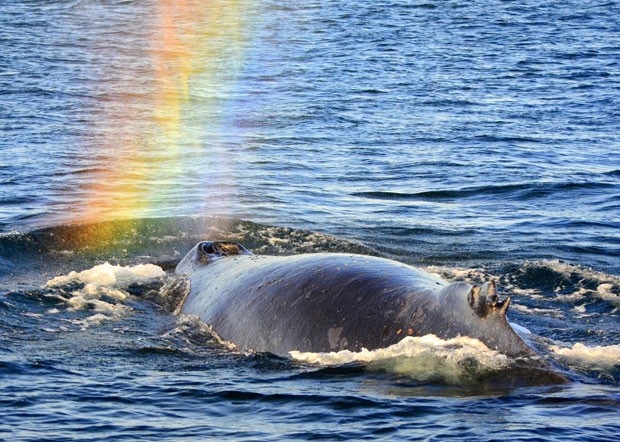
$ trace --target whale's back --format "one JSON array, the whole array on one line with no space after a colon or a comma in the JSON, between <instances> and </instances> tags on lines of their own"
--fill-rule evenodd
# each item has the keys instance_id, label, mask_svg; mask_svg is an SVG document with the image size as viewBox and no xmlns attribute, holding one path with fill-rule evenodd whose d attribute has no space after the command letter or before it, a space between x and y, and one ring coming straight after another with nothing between
<instances>
[{"instance_id":1,"label":"whale's back","mask_svg":"<svg viewBox=\"0 0 620 442\"><path fill-rule=\"evenodd\" d=\"M434 294L448 283L410 266L381 258L340 254L306 254L288 257L235 256L223 259L195 270L190 276L191 290L182 308L183 313L196 314L213 327L222 338L233 342L241 348L287 355L289 351L327 351L371 349L385 347L397 342L412 332L406 313L416 307L412 303L434 304Z\"/></svg>"}]
</instances>

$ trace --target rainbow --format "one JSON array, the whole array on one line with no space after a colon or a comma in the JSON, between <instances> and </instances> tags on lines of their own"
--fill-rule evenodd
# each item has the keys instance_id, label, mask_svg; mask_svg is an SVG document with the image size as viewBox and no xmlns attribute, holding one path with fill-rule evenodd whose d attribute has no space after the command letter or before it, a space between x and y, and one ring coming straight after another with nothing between
<instances>
[{"instance_id":1,"label":"rainbow","mask_svg":"<svg viewBox=\"0 0 620 442\"><path fill-rule=\"evenodd\" d=\"M137 25L148 26L148 41L143 48L132 48L135 61L146 67L123 77L122 92L110 91L111 100L100 110L94 130L104 166L97 164L96 175L84 188L85 207L77 211L74 222L91 223L115 219L132 219L160 215L188 195L179 195L179 182L184 180L186 191L188 186L200 189L203 207L222 195L207 190L199 174L188 184L187 172L195 168L197 160L219 155L214 147L226 129L225 107L236 85L243 67L248 38L246 28L248 3L235 0L159 0L149 5L152 21L136 21ZM118 40L117 44L121 49L124 43ZM227 202L217 201L220 207Z\"/></svg>"}]
</instances>

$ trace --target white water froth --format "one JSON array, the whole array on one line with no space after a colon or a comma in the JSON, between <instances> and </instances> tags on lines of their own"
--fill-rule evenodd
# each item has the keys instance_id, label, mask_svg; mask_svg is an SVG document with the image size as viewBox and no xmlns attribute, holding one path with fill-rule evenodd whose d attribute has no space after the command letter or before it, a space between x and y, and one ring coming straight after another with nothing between
<instances>
[{"instance_id":1,"label":"white water froth","mask_svg":"<svg viewBox=\"0 0 620 442\"><path fill-rule=\"evenodd\" d=\"M73 271L66 275L56 277L48 281L45 287L57 289L64 293L63 287L69 287L73 284L81 284L78 288L72 289L67 293L70 297L60 296L55 297L66 302L70 311L88 310L97 313L85 319L78 320L74 322L88 328L92 325L98 325L107 320L117 318L132 308L122 303L130 296L126 289L133 285L151 284L163 280L165 273L162 268L152 264L145 264L124 267L105 263L80 272Z\"/></svg>"},{"instance_id":2,"label":"white water froth","mask_svg":"<svg viewBox=\"0 0 620 442\"><path fill-rule=\"evenodd\" d=\"M521 266L521 270L525 271L531 268L536 269L547 269L569 277L578 277L573 293L559 293L566 288L559 285L555 290L556 294L555 300L563 302L574 302L591 297L607 301L620 308L620 277L600 272L584 266L562 262L558 260L544 260L540 261L526 261ZM546 300L553 302L553 298L548 297L536 288L524 288L517 286L511 276L493 274L483 269L469 269L434 266L428 266L428 271L451 281L462 280L473 284L495 279L506 294L523 296L533 299ZM596 289L592 290L581 286L586 280L596 283Z\"/></svg>"},{"instance_id":3,"label":"white water froth","mask_svg":"<svg viewBox=\"0 0 620 442\"><path fill-rule=\"evenodd\" d=\"M511 365L508 357L490 349L479 340L467 337L459 337L446 340L441 339L434 335L430 334L420 337L406 337L398 343L388 347L374 350L363 349L357 353L347 350L337 352L319 353L293 351L289 354L294 360L302 362L329 366L345 364L355 362L367 363L369 368L374 368L408 376L421 382L434 381L440 381L455 384L461 383L464 379L481 376L486 373L503 369Z\"/></svg>"},{"instance_id":4,"label":"white water froth","mask_svg":"<svg viewBox=\"0 0 620 442\"><path fill-rule=\"evenodd\" d=\"M576 343L571 347L562 347L558 345L553 345L549 347L556 357L565 361L570 364L588 367L586 368L609 370L615 367L620 367L620 344L605 346L600 346L590 347L580 343Z\"/></svg>"},{"instance_id":5,"label":"white water froth","mask_svg":"<svg viewBox=\"0 0 620 442\"><path fill-rule=\"evenodd\" d=\"M567 276L575 275L581 278L580 283L585 280L591 280L597 284L596 290L592 290L582 287L577 287L573 293L567 294L558 294L557 299L563 301L572 302L586 298L590 296L610 302L616 306L620 307L620 296L618 293L620 289L620 277L597 271L590 268L578 265L565 263L557 260L551 260L528 264L529 265L535 265L546 268ZM554 291L558 292L562 290L561 286Z\"/></svg>"},{"instance_id":6,"label":"white water froth","mask_svg":"<svg viewBox=\"0 0 620 442\"><path fill-rule=\"evenodd\" d=\"M566 316L559 309L547 308L540 308L528 307L524 305L515 303L511 303L510 307L514 310L529 315L549 317L553 318L562 319Z\"/></svg>"},{"instance_id":7,"label":"white water froth","mask_svg":"<svg viewBox=\"0 0 620 442\"><path fill-rule=\"evenodd\" d=\"M178 319L178 323L176 327L162 336L163 338L180 337L189 345L191 345L190 337L196 335L213 338L217 342L219 346L229 351L238 351L237 346L232 342L225 340L219 336L213 327L203 322L198 316L192 315L185 315L181 314Z\"/></svg>"},{"instance_id":8,"label":"white water froth","mask_svg":"<svg viewBox=\"0 0 620 442\"><path fill-rule=\"evenodd\" d=\"M447 267L445 266L427 266L426 271L442 279L446 279L450 281L466 281L472 283L478 283L481 281L487 281L491 279L497 280L499 279L499 275L492 274L487 271L482 269L470 268Z\"/></svg>"},{"instance_id":9,"label":"white water froth","mask_svg":"<svg viewBox=\"0 0 620 442\"><path fill-rule=\"evenodd\" d=\"M161 267L151 264L143 264L126 267L105 263L81 272L73 271L66 275L56 277L48 281L46 286L51 287L65 285L74 282L81 282L94 287L125 288L132 284L151 283L159 279L164 277L165 273Z\"/></svg>"}]
</instances>

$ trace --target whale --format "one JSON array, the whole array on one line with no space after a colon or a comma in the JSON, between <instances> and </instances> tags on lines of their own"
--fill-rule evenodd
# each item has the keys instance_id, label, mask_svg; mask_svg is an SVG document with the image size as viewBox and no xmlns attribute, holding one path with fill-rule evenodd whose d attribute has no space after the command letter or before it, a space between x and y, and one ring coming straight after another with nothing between
<instances>
[{"instance_id":1,"label":"whale","mask_svg":"<svg viewBox=\"0 0 620 442\"><path fill-rule=\"evenodd\" d=\"M179 309L181 314L198 316L223 340L233 343L239 350L270 353L287 357L292 351L307 352L326 352L370 350L389 347L409 336L435 335L443 340L463 336L478 339L490 349L514 359L538 358L537 354L515 331L506 318L511 298L500 300L495 281L478 285L461 282L449 282L410 265L380 257L338 253L317 253L282 256L254 255L239 243L230 241L201 241L177 265L176 272L189 279L189 289Z\"/></svg>"}]
</instances>

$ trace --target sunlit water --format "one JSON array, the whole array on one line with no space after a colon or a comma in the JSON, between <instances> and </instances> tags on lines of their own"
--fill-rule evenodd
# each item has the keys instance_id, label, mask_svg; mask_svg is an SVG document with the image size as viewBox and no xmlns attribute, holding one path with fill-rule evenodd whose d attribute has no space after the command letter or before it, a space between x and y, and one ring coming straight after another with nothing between
<instances>
[{"instance_id":1,"label":"sunlit water","mask_svg":"<svg viewBox=\"0 0 620 442\"><path fill-rule=\"evenodd\" d=\"M190 440L375 439L616 440L620 407L620 178L620 4L616 2L515 2L319 1L179 2L174 8L167 1L4 1L0 5L0 410L0 440ZM565 386L513 388L486 382L489 357L464 346L464 360L435 342L418 357L419 343L406 348L407 357L310 355L294 360L230 351L200 322L173 313L183 286L171 273L175 264L199 239L238 239L256 253L277 254L336 251L378 254L416 265L450 280L480 282L493 277L511 298L510 321L532 331L525 338L572 383ZM102 268L112 274L105 281L91 275Z\"/></svg>"}]
</instances>

